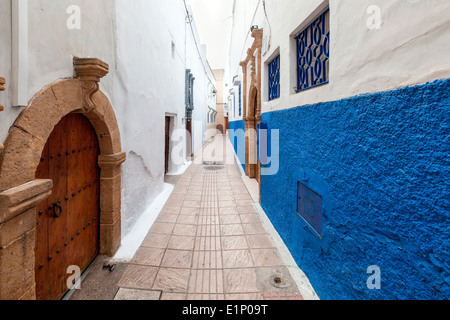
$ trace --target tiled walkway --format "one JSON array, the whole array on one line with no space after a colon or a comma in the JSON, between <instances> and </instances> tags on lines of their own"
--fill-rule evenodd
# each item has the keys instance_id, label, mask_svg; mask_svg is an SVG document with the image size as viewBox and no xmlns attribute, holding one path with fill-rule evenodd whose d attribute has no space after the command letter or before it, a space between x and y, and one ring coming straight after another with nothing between
<instances>
[{"instance_id":1,"label":"tiled walkway","mask_svg":"<svg viewBox=\"0 0 450 320\"><path fill-rule=\"evenodd\" d=\"M177 183L171 197L140 248L124 273L119 283L120 289L115 299L126 299L153 298L167 300L223 300L302 299L298 289L265 227L243 182L237 165L210 166L193 164Z\"/></svg>"}]
</instances>

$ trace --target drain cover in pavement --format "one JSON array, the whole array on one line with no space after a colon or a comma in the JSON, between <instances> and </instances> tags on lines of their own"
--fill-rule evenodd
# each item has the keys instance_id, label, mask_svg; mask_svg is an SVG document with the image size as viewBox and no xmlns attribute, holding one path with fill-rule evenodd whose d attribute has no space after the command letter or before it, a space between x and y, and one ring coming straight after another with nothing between
<instances>
[{"instance_id":1,"label":"drain cover in pavement","mask_svg":"<svg viewBox=\"0 0 450 320\"><path fill-rule=\"evenodd\" d=\"M213 171L217 171L222 170L225 168L222 166L205 166L204 169L206 170Z\"/></svg>"}]
</instances>

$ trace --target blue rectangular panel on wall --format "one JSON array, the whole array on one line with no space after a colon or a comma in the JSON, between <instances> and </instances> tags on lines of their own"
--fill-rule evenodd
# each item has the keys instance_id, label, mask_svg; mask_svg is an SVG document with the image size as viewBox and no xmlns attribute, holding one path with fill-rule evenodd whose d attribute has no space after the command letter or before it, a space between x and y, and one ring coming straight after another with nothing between
<instances>
[{"instance_id":1,"label":"blue rectangular panel on wall","mask_svg":"<svg viewBox=\"0 0 450 320\"><path fill-rule=\"evenodd\" d=\"M265 167L269 166L269 159L271 151L271 139L270 134L268 128L268 124L262 122L257 124L257 144L258 148L257 152L258 160L261 164L261 167Z\"/></svg>"},{"instance_id":2,"label":"blue rectangular panel on wall","mask_svg":"<svg viewBox=\"0 0 450 320\"><path fill-rule=\"evenodd\" d=\"M303 184L298 181L297 202L297 212L314 230L321 237L322 229L322 213L323 209L322 202L322 197L312 190Z\"/></svg>"}]
</instances>

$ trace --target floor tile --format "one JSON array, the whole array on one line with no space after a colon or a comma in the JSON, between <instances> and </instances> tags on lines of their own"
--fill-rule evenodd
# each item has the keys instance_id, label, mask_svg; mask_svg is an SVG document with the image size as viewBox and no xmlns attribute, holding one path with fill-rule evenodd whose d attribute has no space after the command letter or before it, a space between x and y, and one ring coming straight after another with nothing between
<instances>
[{"instance_id":1,"label":"floor tile","mask_svg":"<svg viewBox=\"0 0 450 320\"><path fill-rule=\"evenodd\" d=\"M163 293L160 300L167 301L183 301L187 299L187 294L183 293Z\"/></svg>"},{"instance_id":2,"label":"floor tile","mask_svg":"<svg viewBox=\"0 0 450 320\"><path fill-rule=\"evenodd\" d=\"M252 249L251 252L252 257L256 267L282 266L284 265L284 264L279 255L276 249Z\"/></svg>"},{"instance_id":3,"label":"floor tile","mask_svg":"<svg viewBox=\"0 0 450 320\"><path fill-rule=\"evenodd\" d=\"M258 301L263 300L263 295L262 297L261 293L257 292L258 293L251 293L233 294L229 294L225 295L225 299L227 300L236 301Z\"/></svg>"},{"instance_id":4,"label":"floor tile","mask_svg":"<svg viewBox=\"0 0 450 320\"><path fill-rule=\"evenodd\" d=\"M178 214L180 211L180 207L182 207L178 205L176 206L167 206L167 205L163 208L162 212L165 213Z\"/></svg>"},{"instance_id":5,"label":"floor tile","mask_svg":"<svg viewBox=\"0 0 450 320\"><path fill-rule=\"evenodd\" d=\"M240 218L243 224L257 223L261 223L261 221L258 215L256 214L242 214L241 213Z\"/></svg>"},{"instance_id":6,"label":"floor tile","mask_svg":"<svg viewBox=\"0 0 450 320\"><path fill-rule=\"evenodd\" d=\"M198 223L199 217L195 215L180 215L178 218L177 223L180 224L186 224L195 225Z\"/></svg>"},{"instance_id":7,"label":"floor tile","mask_svg":"<svg viewBox=\"0 0 450 320\"><path fill-rule=\"evenodd\" d=\"M194 216L199 214L200 210L199 208L190 208L183 207L180 211L180 215L189 215Z\"/></svg>"},{"instance_id":8,"label":"floor tile","mask_svg":"<svg viewBox=\"0 0 450 320\"><path fill-rule=\"evenodd\" d=\"M114 299L114 300L133 301L143 301L160 300L161 295L161 291L154 291L146 290L134 289L120 288L117 293Z\"/></svg>"},{"instance_id":9,"label":"floor tile","mask_svg":"<svg viewBox=\"0 0 450 320\"><path fill-rule=\"evenodd\" d=\"M155 222L150 230L151 233L162 234L171 234L176 224L157 222Z\"/></svg>"},{"instance_id":10,"label":"floor tile","mask_svg":"<svg viewBox=\"0 0 450 320\"><path fill-rule=\"evenodd\" d=\"M250 251L248 250L235 250L231 251L224 251L222 252L223 260L223 265L224 269L235 268L244 268L253 267L252 257Z\"/></svg>"},{"instance_id":11,"label":"floor tile","mask_svg":"<svg viewBox=\"0 0 450 320\"><path fill-rule=\"evenodd\" d=\"M221 235L224 236L233 236L244 235L245 233L242 225L238 224L234 224L236 225L225 225L221 226Z\"/></svg>"},{"instance_id":12,"label":"floor tile","mask_svg":"<svg viewBox=\"0 0 450 320\"><path fill-rule=\"evenodd\" d=\"M236 205L235 201L219 201L219 208L223 208L236 207Z\"/></svg>"},{"instance_id":13,"label":"floor tile","mask_svg":"<svg viewBox=\"0 0 450 320\"><path fill-rule=\"evenodd\" d=\"M177 221L178 217L178 215L166 213L164 213L159 216L157 220L158 222L169 223L175 223Z\"/></svg>"},{"instance_id":14,"label":"floor tile","mask_svg":"<svg viewBox=\"0 0 450 320\"><path fill-rule=\"evenodd\" d=\"M153 286L153 290L160 290L164 292L171 293L187 293L188 283L189 283L190 269L179 269L165 268L161 268L158 273L155 282Z\"/></svg>"},{"instance_id":15,"label":"floor tile","mask_svg":"<svg viewBox=\"0 0 450 320\"><path fill-rule=\"evenodd\" d=\"M200 206L200 201L184 201L183 203L183 207L188 208L199 208Z\"/></svg>"},{"instance_id":16,"label":"floor tile","mask_svg":"<svg viewBox=\"0 0 450 320\"><path fill-rule=\"evenodd\" d=\"M144 289L151 290L156 276L158 271L158 267L139 266L130 264L127 268L122 276L121 280L119 282L118 286L122 288L139 289Z\"/></svg>"},{"instance_id":17,"label":"floor tile","mask_svg":"<svg viewBox=\"0 0 450 320\"><path fill-rule=\"evenodd\" d=\"M189 269L191 267L192 261L193 251L171 250L168 249L165 254L161 264L162 267L173 268Z\"/></svg>"},{"instance_id":18,"label":"floor tile","mask_svg":"<svg viewBox=\"0 0 450 320\"><path fill-rule=\"evenodd\" d=\"M262 235L267 234L267 232L264 227L262 223L254 223L250 224L244 224L243 227L245 234L250 235Z\"/></svg>"},{"instance_id":19,"label":"floor tile","mask_svg":"<svg viewBox=\"0 0 450 320\"><path fill-rule=\"evenodd\" d=\"M228 237L222 237L222 249L225 250L236 250L247 249L249 248L246 237L244 236L230 236Z\"/></svg>"},{"instance_id":20,"label":"floor tile","mask_svg":"<svg viewBox=\"0 0 450 320\"><path fill-rule=\"evenodd\" d=\"M254 268L250 268L246 269L230 269L224 270L224 285L225 293L228 294L239 293L258 292L256 274Z\"/></svg>"},{"instance_id":21,"label":"floor tile","mask_svg":"<svg viewBox=\"0 0 450 320\"><path fill-rule=\"evenodd\" d=\"M163 248L163 249L167 247L170 237L170 235L166 234L159 234L151 233L149 234L148 234L144 241L142 245L144 247L159 248Z\"/></svg>"},{"instance_id":22,"label":"floor tile","mask_svg":"<svg viewBox=\"0 0 450 320\"><path fill-rule=\"evenodd\" d=\"M241 223L241 219L239 215L224 215L220 217L220 222L222 225L233 224L239 224Z\"/></svg>"},{"instance_id":23,"label":"floor tile","mask_svg":"<svg viewBox=\"0 0 450 320\"><path fill-rule=\"evenodd\" d=\"M160 249L141 247L137 252L132 261L130 262L133 264L139 265L154 266L156 267L160 266L163 257L165 252L165 249Z\"/></svg>"},{"instance_id":24,"label":"floor tile","mask_svg":"<svg viewBox=\"0 0 450 320\"><path fill-rule=\"evenodd\" d=\"M235 215L239 214L238 208L236 207L229 207L225 208L219 208L219 214L222 215Z\"/></svg>"},{"instance_id":25,"label":"floor tile","mask_svg":"<svg viewBox=\"0 0 450 320\"><path fill-rule=\"evenodd\" d=\"M191 236L175 236L175 235L171 237L167 247L168 249L181 250L193 250L194 248L195 241L195 237Z\"/></svg>"},{"instance_id":26,"label":"floor tile","mask_svg":"<svg viewBox=\"0 0 450 320\"><path fill-rule=\"evenodd\" d=\"M193 225L186 225L176 224L173 230L173 235L184 236L195 236L197 231L197 226Z\"/></svg>"},{"instance_id":27,"label":"floor tile","mask_svg":"<svg viewBox=\"0 0 450 320\"><path fill-rule=\"evenodd\" d=\"M275 246L269 235L248 235L247 238L249 246L252 249L262 249L275 248Z\"/></svg>"}]
</instances>

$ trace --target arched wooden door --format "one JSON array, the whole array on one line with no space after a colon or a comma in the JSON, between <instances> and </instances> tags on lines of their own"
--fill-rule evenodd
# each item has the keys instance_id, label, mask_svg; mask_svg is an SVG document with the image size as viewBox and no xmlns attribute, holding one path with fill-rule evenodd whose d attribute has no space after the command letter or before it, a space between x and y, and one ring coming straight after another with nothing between
<instances>
[{"instance_id":1,"label":"arched wooden door","mask_svg":"<svg viewBox=\"0 0 450 320\"><path fill-rule=\"evenodd\" d=\"M99 150L98 141L94 130L89 120L80 114L69 114L61 120L52 133L47 142L42 155L41 161L36 173L36 179L51 179L54 185L51 196L37 208L36 254L35 274L36 280L36 292L38 300L60 300L69 289L66 283L67 278L73 274L67 274L68 266L77 266L82 273L86 269L99 253L99 195L100 189L98 160Z\"/></svg>"}]
</instances>

